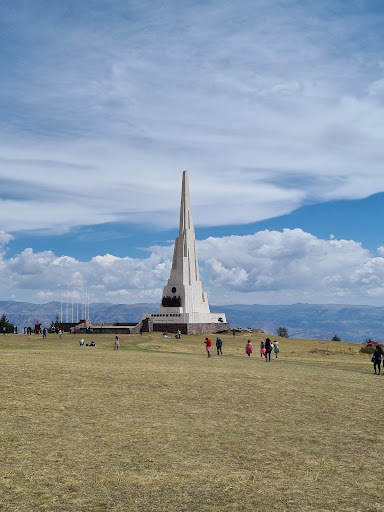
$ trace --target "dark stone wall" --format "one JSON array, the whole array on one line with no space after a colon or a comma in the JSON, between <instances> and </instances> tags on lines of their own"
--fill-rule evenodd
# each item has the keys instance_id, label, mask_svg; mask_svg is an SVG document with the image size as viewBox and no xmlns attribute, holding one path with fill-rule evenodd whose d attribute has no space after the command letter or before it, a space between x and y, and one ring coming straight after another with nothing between
<instances>
[{"instance_id":1,"label":"dark stone wall","mask_svg":"<svg viewBox=\"0 0 384 512\"><path fill-rule=\"evenodd\" d=\"M187 324L181 323L178 324L174 323L153 323L153 331L160 332L177 333L178 329L183 334L188 334L187 329Z\"/></svg>"},{"instance_id":2,"label":"dark stone wall","mask_svg":"<svg viewBox=\"0 0 384 512\"><path fill-rule=\"evenodd\" d=\"M108 328L108 329L101 327L91 327L91 332L88 334L129 334L133 333L133 329L136 329L133 327L127 327L125 328L121 326L115 326L112 328ZM86 334L87 332L86 328L81 328L77 329L75 334Z\"/></svg>"},{"instance_id":3,"label":"dark stone wall","mask_svg":"<svg viewBox=\"0 0 384 512\"><path fill-rule=\"evenodd\" d=\"M152 331L160 332L177 333L178 329L183 334L218 333L218 332L229 331L231 328L228 323L200 323L194 324L178 323L154 323L152 319L147 318L137 324L125 324L125 327L114 324L104 324L104 327L108 327L107 329L100 325L91 325L92 333L95 334L135 334L141 332L154 332ZM86 328L81 328L76 331L76 333L86 333Z\"/></svg>"},{"instance_id":4,"label":"dark stone wall","mask_svg":"<svg viewBox=\"0 0 384 512\"><path fill-rule=\"evenodd\" d=\"M231 330L231 326L227 323L208 323L188 324L182 323L178 324L164 323L153 323L153 331L167 332L172 333L176 333L179 329L182 334L214 333Z\"/></svg>"},{"instance_id":5,"label":"dark stone wall","mask_svg":"<svg viewBox=\"0 0 384 512\"><path fill-rule=\"evenodd\" d=\"M54 324L57 331L61 329L64 332L70 332L70 329L75 326L77 325L77 323L67 322L59 322L61 323L56 323Z\"/></svg>"},{"instance_id":6,"label":"dark stone wall","mask_svg":"<svg viewBox=\"0 0 384 512\"><path fill-rule=\"evenodd\" d=\"M153 332L153 321L149 318L145 318L141 323L143 332Z\"/></svg>"},{"instance_id":7,"label":"dark stone wall","mask_svg":"<svg viewBox=\"0 0 384 512\"><path fill-rule=\"evenodd\" d=\"M225 331L229 331L231 328L229 323L207 323L205 324L189 324L187 325L188 329L188 334L211 333L216 333Z\"/></svg>"}]
</instances>

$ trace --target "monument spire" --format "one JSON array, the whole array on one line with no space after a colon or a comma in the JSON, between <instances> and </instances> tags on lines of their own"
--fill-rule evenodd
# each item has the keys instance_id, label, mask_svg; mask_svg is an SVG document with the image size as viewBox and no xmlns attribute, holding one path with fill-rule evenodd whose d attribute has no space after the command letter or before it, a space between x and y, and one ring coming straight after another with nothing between
<instances>
[{"instance_id":1,"label":"monument spire","mask_svg":"<svg viewBox=\"0 0 384 512\"><path fill-rule=\"evenodd\" d=\"M175 332L179 328L183 333L196 332L217 332L231 327L226 323L225 314L210 313L207 295L202 289L202 284L200 280L194 226L191 207L189 187L188 172L184 170L182 178L182 186L180 208L180 219L178 236L175 240L172 265L169 279L163 290L161 302L158 313L143 314L143 321L150 320L153 324L153 329L160 330L167 330Z\"/></svg>"},{"instance_id":2,"label":"monument spire","mask_svg":"<svg viewBox=\"0 0 384 512\"><path fill-rule=\"evenodd\" d=\"M191 314L196 313L209 313L210 311L206 294L202 291L202 287L199 275L194 226L191 208L189 188L188 171L183 171L182 186L180 209L180 214L179 235L175 242L171 274L167 284L164 288L162 302L159 311L160 312L165 308L177 308L178 312Z\"/></svg>"},{"instance_id":3,"label":"monument spire","mask_svg":"<svg viewBox=\"0 0 384 512\"><path fill-rule=\"evenodd\" d=\"M180 212L179 235L175 242L174 253L173 257L172 270L178 269L182 271L183 284L187 284L192 285L193 282L199 281L199 274L196 247L194 226L190 202L189 185L188 174L186 170L183 173Z\"/></svg>"}]
</instances>

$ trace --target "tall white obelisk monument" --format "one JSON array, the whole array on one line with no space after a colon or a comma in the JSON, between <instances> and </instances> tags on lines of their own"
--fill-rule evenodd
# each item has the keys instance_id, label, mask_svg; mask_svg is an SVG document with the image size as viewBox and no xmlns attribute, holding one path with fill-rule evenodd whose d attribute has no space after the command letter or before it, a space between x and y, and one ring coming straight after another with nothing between
<instances>
[{"instance_id":1,"label":"tall white obelisk monument","mask_svg":"<svg viewBox=\"0 0 384 512\"><path fill-rule=\"evenodd\" d=\"M200 280L193 219L190 201L188 172L183 171L180 214L179 234L175 241L171 273L167 283L163 290L162 300L158 313L150 315L152 321L163 324L205 324L207 332L215 332L215 326L208 324L216 324L216 330L225 329L226 319L224 314L211 313L208 302L207 295L202 289L202 284ZM197 325L194 332L204 332L204 328L199 329ZM143 315L143 319L149 317L149 315Z\"/></svg>"}]
</instances>

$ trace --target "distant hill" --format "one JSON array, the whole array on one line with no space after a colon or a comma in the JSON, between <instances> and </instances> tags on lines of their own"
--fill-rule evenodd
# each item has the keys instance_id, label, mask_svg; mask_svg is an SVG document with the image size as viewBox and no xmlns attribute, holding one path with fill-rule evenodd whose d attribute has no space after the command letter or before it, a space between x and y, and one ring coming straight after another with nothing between
<instances>
[{"instance_id":1,"label":"distant hill","mask_svg":"<svg viewBox=\"0 0 384 512\"><path fill-rule=\"evenodd\" d=\"M299 303L291 305L241 305L219 306L220 312L225 313L232 327L245 327L260 328L269 333L275 333L277 328L281 326L286 327L291 337L330 340L336 334L342 341L363 342L368 338L378 341L383 340L384 336L383 330L384 312L384 307L376 307L363 305L321 304L309 304Z\"/></svg>"},{"instance_id":2,"label":"distant hill","mask_svg":"<svg viewBox=\"0 0 384 512\"><path fill-rule=\"evenodd\" d=\"M43 304L37 304L25 302L9 301L0 301L0 315L4 314L8 317L9 321L20 328L24 328L24 326L31 326L37 322L41 322L43 326L47 327L55 320L57 315L64 322L72 322L72 318L74 322L81 319L81 309L80 304L78 312L75 304L72 317L72 305L68 303L68 310L66 304L55 301ZM92 321L97 322L138 322L144 312L152 312L158 310L158 305L141 303L132 305L124 304L98 303L92 303L90 306L90 316Z\"/></svg>"},{"instance_id":3,"label":"distant hill","mask_svg":"<svg viewBox=\"0 0 384 512\"><path fill-rule=\"evenodd\" d=\"M234 327L243 327L259 328L273 335L280 326L286 327L291 337L330 340L335 334L343 341L363 342L368 338L378 341L383 340L384 307L363 306L353 306L337 304L316 305L299 303L292 305L239 305L211 306L211 310L226 314L228 322ZM22 329L25 326L32 326L34 322L39 322L48 327L58 314L61 318L61 302L52 302L41 304L11 301L0 301L0 315L5 313L10 322ZM158 304L149 303L127 304L93 303L90 307L90 317L93 322L138 322L144 312L157 312ZM67 320L67 306L63 303L63 321ZM72 306L68 305L68 322L72 321ZM77 320L77 310L75 306L73 319ZM79 313L79 320L81 315L81 307Z\"/></svg>"}]
</instances>

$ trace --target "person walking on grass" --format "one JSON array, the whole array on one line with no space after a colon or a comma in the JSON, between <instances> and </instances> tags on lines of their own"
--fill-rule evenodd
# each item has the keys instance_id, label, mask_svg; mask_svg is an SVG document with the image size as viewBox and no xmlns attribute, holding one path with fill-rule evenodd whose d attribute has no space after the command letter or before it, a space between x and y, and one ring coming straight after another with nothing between
<instances>
[{"instance_id":1,"label":"person walking on grass","mask_svg":"<svg viewBox=\"0 0 384 512\"><path fill-rule=\"evenodd\" d=\"M250 356L252 352L252 344L250 340L248 340L245 348L245 351L248 356Z\"/></svg>"},{"instance_id":2,"label":"person walking on grass","mask_svg":"<svg viewBox=\"0 0 384 512\"><path fill-rule=\"evenodd\" d=\"M118 335L117 337L116 335L114 345L114 350L118 350L117 351L119 350L119 346L120 346Z\"/></svg>"},{"instance_id":3,"label":"person walking on grass","mask_svg":"<svg viewBox=\"0 0 384 512\"><path fill-rule=\"evenodd\" d=\"M279 351L279 342L275 341L274 342L274 352L277 360L278 357Z\"/></svg>"},{"instance_id":4,"label":"person walking on grass","mask_svg":"<svg viewBox=\"0 0 384 512\"><path fill-rule=\"evenodd\" d=\"M266 351L265 346L265 344L263 340L261 340L260 347L260 353L261 359L264 355L265 356Z\"/></svg>"},{"instance_id":5,"label":"person walking on grass","mask_svg":"<svg viewBox=\"0 0 384 512\"><path fill-rule=\"evenodd\" d=\"M381 346L382 356L383 371L382 375L384 376L384 351L382 347Z\"/></svg>"},{"instance_id":6,"label":"person walking on grass","mask_svg":"<svg viewBox=\"0 0 384 512\"><path fill-rule=\"evenodd\" d=\"M208 357L210 357L211 347L212 344L210 339L209 338L205 338L205 342L204 342L206 346L207 356Z\"/></svg>"},{"instance_id":7,"label":"person walking on grass","mask_svg":"<svg viewBox=\"0 0 384 512\"><path fill-rule=\"evenodd\" d=\"M374 366L374 374L380 375L381 367L381 361L383 352L380 346L376 346L375 350L372 357L372 361Z\"/></svg>"},{"instance_id":8,"label":"person walking on grass","mask_svg":"<svg viewBox=\"0 0 384 512\"><path fill-rule=\"evenodd\" d=\"M272 347L271 342L269 338L266 338L265 344L266 354L265 352L265 357L266 361L270 361L271 351L272 353Z\"/></svg>"},{"instance_id":9,"label":"person walking on grass","mask_svg":"<svg viewBox=\"0 0 384 512\"><path fill-rule=\"evenodd\" d=\"M216 341L217 355L221 354L222 356L222 341L221 339L217 337Z\"/></svg>"}]
</instances>

